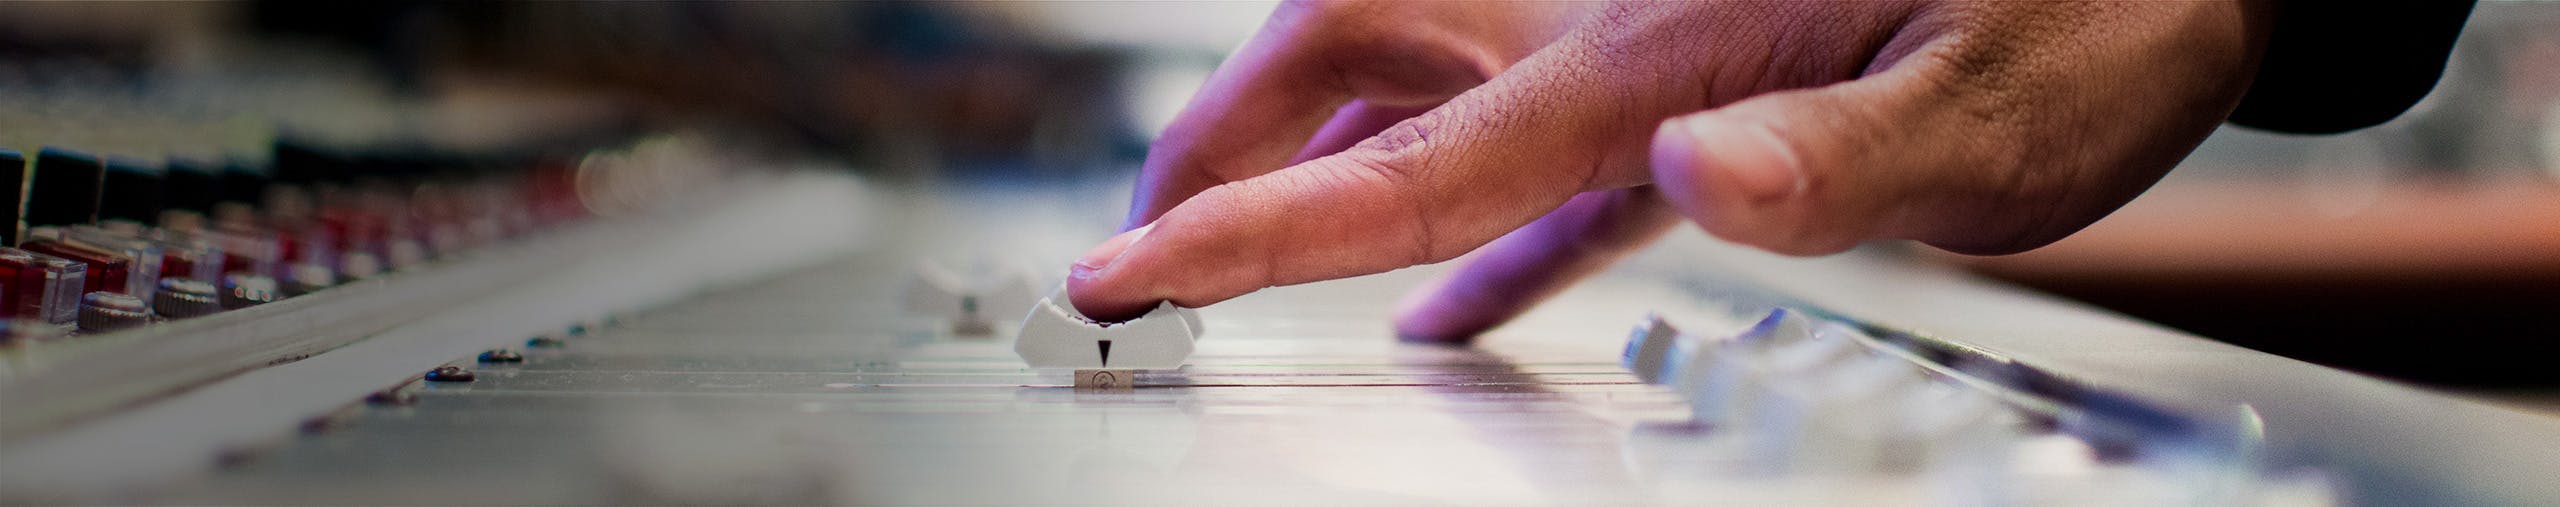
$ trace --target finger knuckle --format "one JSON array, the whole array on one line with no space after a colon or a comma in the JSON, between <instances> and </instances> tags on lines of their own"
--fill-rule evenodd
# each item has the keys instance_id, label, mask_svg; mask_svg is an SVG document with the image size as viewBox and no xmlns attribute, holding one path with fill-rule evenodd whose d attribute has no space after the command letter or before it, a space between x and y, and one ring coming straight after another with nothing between
<instances>
[{"instance_id":1,"label":"finger knuckle","mask_svg":"<svg viewBox=\"0 0 2560 507\"><path fill-rule=\"evenodd\" d=\"M1411 265L1434 263L1449 260L1465 253L1465 249L1453 247L1437 228L1439 217L1443 216L1441 203L1426 191L1420 180L1426 176L1425 164L1412 157L1390 156L1341 156L1339 169L1332 172L1336 177L1353 180L1342 183L1370 188L1387 189L1391 195L1386 204L1396 212L1389 214L1398 220L1385 232L1387 237L1410 238L1410 248L1406 250L1404 262Z\"/></svg>"},{"instance_id":2,"label":"finger knuckle","mask_svg":"<svg viewBox=\"0 0 2560 507\"><path fill-rule=\"evenodd\" d=\"M1432 151L1435 136L1443 135L1448 122L1443 114L1435 111L1401 121L1356 145L1354 149L1394 169L1418 169L1420 164L1403 160L1425 157Z\"/></svg>"}]
</instances>

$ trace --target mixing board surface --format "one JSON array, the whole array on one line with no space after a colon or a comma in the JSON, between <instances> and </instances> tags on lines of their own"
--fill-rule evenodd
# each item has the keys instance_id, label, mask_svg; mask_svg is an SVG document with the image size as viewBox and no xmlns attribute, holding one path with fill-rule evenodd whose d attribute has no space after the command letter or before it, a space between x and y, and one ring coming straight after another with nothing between
<instances>
[{"instance_id":1,"label":"mixing board surface","mask_svg":"<svg viewBox=\"0 0 2560 507\"><path fill-rule=\"evenodd\" d=\"M1408 503L1640 502L1650 498L1622 445L1632 432L1685 420L1687 409L1678 396L1635 382L1617 363L1619 319L1593 320L1586 333L1523 333L1474 349L1396 344L1386 331L1384 303L1410 276L1278 290L1217 307L1190 369L1143 375L1129 392L1079 392L1062 375L1026 371L1005 340L945 337L931 321L904 314L879 281L905 278L909 260L888 255L854 259L632 317L553 349L531 349L521 364L477 365L474 383L421 383L410 406L368 406L316 433L165 501L178 504L351 503L647 503L692 502L942 504L1101 503Z\"/></svg>"},{"instance_id":2,"label":"mixing board surface","mask_svg":"<svg viewBox=\"0 0 2560 507\"><path fill-rule=\"evenodd\" d=\"M2560 504L2560 417L2402 380L2541 378L2555 257L2504 246L2550 242L2542 168L2559 168L2560 113L2549 90L2551 10L2486 1L2464 28L2427 106L2345 138L2298 139L2233 128L2134 158L2181 174L2070 239L2020 255L1965 257L1928 247L1965 238L1888 235L1832 255L1798 258L1718 240L1688 221L1467 345L1403 343L1395 329L1481 329L1461 304L1518 309L1491 292L1397 316L1417 286L1485 292L1543 276L1431 286L1432 278L1479 259L1517 270L1564 258L1499 247L1441 264L1261 291L1216 303L1084 300L1130 321L1098 322L1077 311L1061 278L1090 249L1139 241L1120 225L1212 181L1276 167L1306 135L1262 140L1218 118L1339 114L1297 160L1317 155L1380 108L1257 98L1308 84L1256 79L1253 35L1306 20L1266 4L256 2L0 6L0 175L20 191L0 194L0 505L1217 505L2468 506ZM1098 269L1100 292L1153 283L1131 270L1178 257L1201 280L1350 266L1351 248L1315 248L1319 267L1295 270L1246 246L1184 242L1225 217L1349 217L1332 198L1187 201L1139 252ZM1373 220L1253 229L1355 241ZM1531 225L1510 246L1625 239ZM1829 205L1886 210L1910 192L1849 188ZM1569 21L1582 10L1527 9L1511 24ZM1486 132L1534 143L1569 122ZM1286 189L1360 198L1362 183ZM1371 13L1323 11L1325 24Z\"/></svg>"},{"instance_id":3,"label":"mixing board surface","mask_svg":"<svg viewBox=\"0 0 2560 507\"><path fill-rule=\"evenodd\" d=\"M2484 473L2476 462L2530 463L2553 428L2547 421L2220 345L1868 252L1806 262L1745 253L1686 232L1466 347L1398 343L1387 325L1396 298L1439 268L1268 290L1200 310L1204 331L1182 369L1136 371L1134 390L1077 389L1072 371L1027 368L1014 346L1018 320L980 323L978 299L921 312L915 285L935 263L996 284L1010 259L1064 258L1107 231L1089 203L1123 191L1109 185L869 191L838 177L802 175L737 195L740 203L681 227L626 225L657 242L543 277L308 359L250 373L0 448L0 500L58 504L882 504L1347 504L2293 505L2512 502L2541 495L2529 466ZM699 262L761 250L738 225L776 217L864 217L860 226L815 219L788 231L888 240L808 243L740 265ZM2331 436L2405 430L2420 412L2466 433L2431 439L2346 441ZM571 320L531 340L489 332ZM670 279L666 270L717 265L732 273ZM573 319L525 309L594 308ZM372 386L435 369L359 401Z\"/></svg>"},{"instance_id":4,"label":"mixing board surface","mask_svg":"<svg viewBox=\"0 0 2560 507\"><path fill-rule=\"evenodd\" d=\"M920 235L911 248L870 249L812 268L646 310L522 351L522 362L464 357L447 364L469 370L470 382L419 382L303 425L300 435L240 453L210 477L161 492L115 500L173 504L634 504L701 503L951 505L1026 504L1663 504L1701 499L1853 505L1977 503L2000 499L2104 496L2139 506L2192 492L2143 485L2144 469L2099 463L2087 445L2025 418L2002 419L2012 436L1980 463L2033 469L1986 494L1977 467L1935 467L1886 473L1856 467L1807 470L1770 460L1772 440L1697 423L1682 393L1640 382L1620 364L1628 329L1654 312L1703 334L1730 333L1752 322L1659 277L1623 273L1587 283L1471 348L1397 343L1387 322L1395 298L1435 269L1265 291L1204 310L1205 333L1185 369L1140 372L1131 391L1078 390L1066 370L1028 370L1012 346L1013 321L986 337L955 333L949 318L914 310L903 288L918 276L917 260L997 235L1020 243L1085 227L1074 214L999 220L989 210L1072 203L1082 193L1016 189L972 196L913 193L908 198L942 197L908 225L964 223L978 234ZM1083 241L1069 240L1001 249L1016 252L1071 251ZM986 200L1005 200L1012 208L977 207Z\"/></svg>"}]
</instances>

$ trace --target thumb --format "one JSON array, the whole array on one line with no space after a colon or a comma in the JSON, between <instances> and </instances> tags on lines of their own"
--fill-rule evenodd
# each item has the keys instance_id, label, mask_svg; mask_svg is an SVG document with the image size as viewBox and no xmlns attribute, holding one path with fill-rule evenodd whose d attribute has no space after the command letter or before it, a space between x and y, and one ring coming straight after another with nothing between
<instances>
[{"instance_id":1,"label":"thumb","mask_svg":"<svg viewBox=\"0 0 2560 507\"><path fill-rule=\"evenodd\" d=\"M1980 152L1963 134L1984 134L1964 127L1970 119L1945 120L1948 111L1928 98L1930 87L1890 72L1821 87L1764 94L1708 111L1671 118L1660 125L1653 138L1650 169L1666 201L1709 232L1723 239L1793 256L1837 253L1868 239L1892 237L1937 238L1945 225L1925 220L1999 188L2002 183L1990 164L1967 152Z\"/></svg>"}]
</instances>

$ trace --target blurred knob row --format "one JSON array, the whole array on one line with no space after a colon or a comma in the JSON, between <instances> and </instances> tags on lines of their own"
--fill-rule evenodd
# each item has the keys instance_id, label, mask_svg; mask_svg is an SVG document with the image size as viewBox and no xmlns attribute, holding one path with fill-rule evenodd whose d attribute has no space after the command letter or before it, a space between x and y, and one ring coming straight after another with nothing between
<instances>
[{"instance_id":1,"label":"blurred knob row","mask_svg":"<svg viewBox=\"0 0 2560 507\"><path fill-rule=\"evenodd\" d=\"M343 150L280 140L262 165L241 158L219 163L173 158L102 157L63 147L44 147L32 156L0 148L0 181L22 191L0 195L0 305L10 344L133 328L157 321L192 318L319 292L334 285L415 268L597 216L648 207L715 180L714 168L727 165L704 154L706 144L683 137L656 137L595 149L553 149L530 153L474 152L412 148Z\"/></svg>"}]
</instances>

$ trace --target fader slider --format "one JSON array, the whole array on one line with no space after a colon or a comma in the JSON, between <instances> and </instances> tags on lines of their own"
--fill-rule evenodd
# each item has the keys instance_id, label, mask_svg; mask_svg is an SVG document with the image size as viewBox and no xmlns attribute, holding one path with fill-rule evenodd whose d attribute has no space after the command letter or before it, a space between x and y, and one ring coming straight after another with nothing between
<instances>
[{"instance_id":1,"label":"fader slider","mask_svg":"<svg viewBox=\"0 0 2560 507\"><path fill-rule=\"evenodd\" d=\"M918 263L914 277L904 290L905 303L909 310L933 316L951 323L952 334L962 336L994 336L996 316L1017 315L1032 308L1040 295L1034 276L1022 270L999 267L975 269L965 273L929 260Z\"/></svg>"},{"instance_id":2,"label":"fader slider","mask_svg":"<svg viewBox=\"0 0 2560 507\"><path fill-rule=\"evenodd\" d=\"M1026 318L1017 337L1014 350L1031 368L1091 370L1150 370L1177 369L1185 364L1202 329L1196 312L1164 302L1143 316L1126 322L1104 324L1094 321L1074 309L1062 287L1037 304Z\"/></svg>"}]
</instances>

